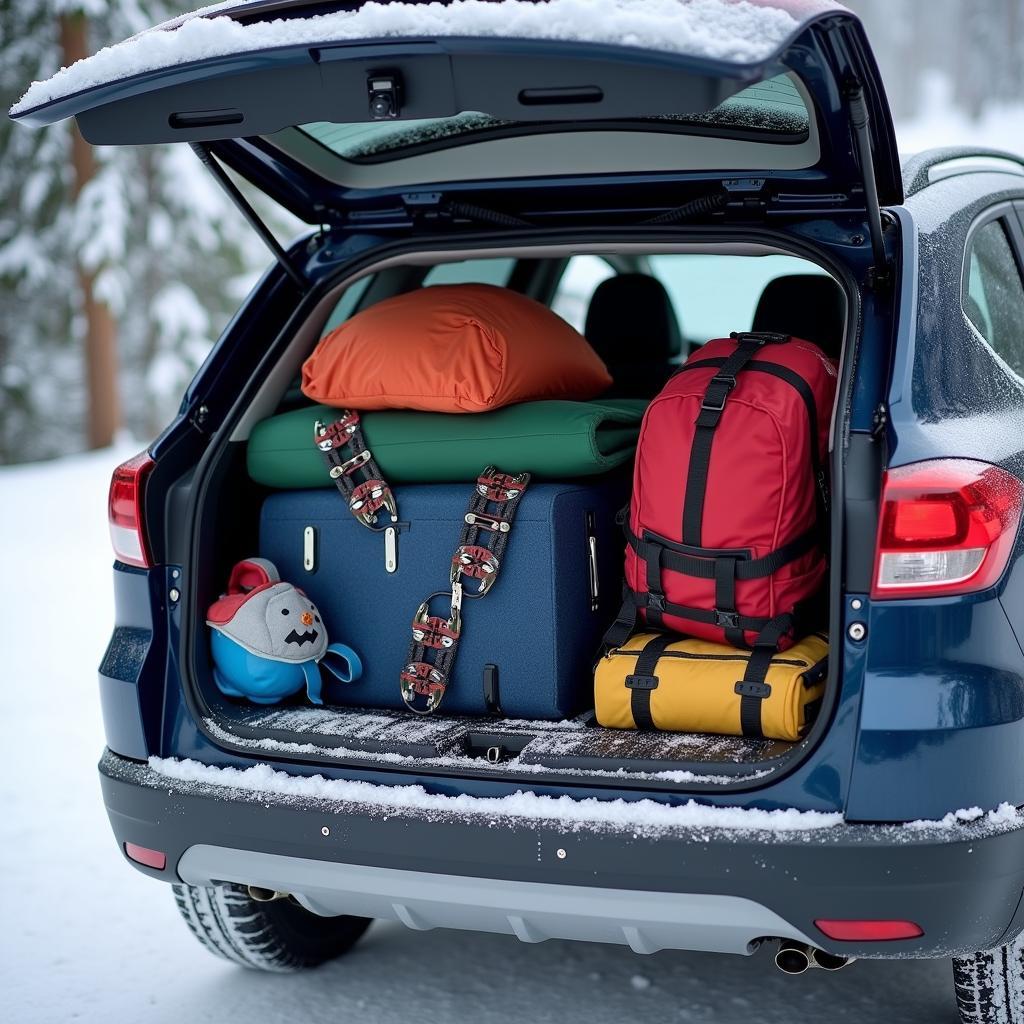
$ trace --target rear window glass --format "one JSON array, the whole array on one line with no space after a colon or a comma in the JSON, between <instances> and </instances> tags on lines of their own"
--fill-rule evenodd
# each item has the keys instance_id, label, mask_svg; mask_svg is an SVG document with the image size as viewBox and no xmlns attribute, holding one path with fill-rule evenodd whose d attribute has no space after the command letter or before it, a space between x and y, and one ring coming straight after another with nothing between
<instances>
[{"instance_id":1,"label":"rear window glass","mask_svg":"<svg viewBox=\"0 0 1024 1024\"><path fill-rule=\"evenodd\" d=\"M629 127L663 130L677 127L681 130L698 126L724 129L723 134L734 134L738 131L769 135L773 141L805 141L809 128L809 111L792 77L780 75L748 87L708 111L622 122L582 121L570 125L562 122L500 120L484 113L470 111L444 118L342 124L330 122L316 122L301 126L301 130L335 154L347 160L370 161L401 157L409 151L444 143L458 143L496 134L526 134L542 130L565 131L580 128L594 130Z\"/></svg>"}]
</instances>

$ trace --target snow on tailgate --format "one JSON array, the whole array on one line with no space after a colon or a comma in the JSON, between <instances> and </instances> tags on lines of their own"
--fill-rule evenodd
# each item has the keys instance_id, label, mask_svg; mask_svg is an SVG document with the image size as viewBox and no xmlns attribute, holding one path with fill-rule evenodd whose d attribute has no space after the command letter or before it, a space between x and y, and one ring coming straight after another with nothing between
<instances>
[{"instance_id":1,"label":"snow on tailgate","mask_svg":"<svg viewBox=\"0 0 1024 1024\"><path fill-rule=\"evenodd\" d=\"M495 37L576 41L620 45L746 63L765 59L800 26L798 20L781 6L793 6L793 0L780 0L780 7L744 0L456 0L451 3L367 3L355 11L241 24L225 16L189 18L171 29L145 32L101 51L31 86L10 112L16 114L100 85L184 63L273 48L386 38Z\"/></svg>"}]
</instances>

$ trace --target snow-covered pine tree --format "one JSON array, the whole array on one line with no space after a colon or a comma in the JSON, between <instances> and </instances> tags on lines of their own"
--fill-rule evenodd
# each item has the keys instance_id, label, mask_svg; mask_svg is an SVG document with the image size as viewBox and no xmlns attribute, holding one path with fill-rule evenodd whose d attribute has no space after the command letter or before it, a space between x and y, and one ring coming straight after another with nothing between
<instances>
[{"instance_id":1,"label":"snow-covered pine tree","mask_svg":"<svg viewBox=\"0 0 1024 1024\"><path fill-rule=\"evenodd\" d=\"M0 463L43 458L87 446L88 399L83 344L86 328L75 258L93 275L94 296L109 307L117 324L119 390L123 429L143 441L151 439L173 414L183 388L258 271L270 261L266 250L187 147L93 148L97 171L74 201L71 130L67 123L36 131L15 125L0 117L0 422ZM186 0L20 0L0 5L0 93L5 109L18 99L30 81L50 76L61 64L61 18L84 15L92 51L192 8Z\"/></svg>"}]
</instances>

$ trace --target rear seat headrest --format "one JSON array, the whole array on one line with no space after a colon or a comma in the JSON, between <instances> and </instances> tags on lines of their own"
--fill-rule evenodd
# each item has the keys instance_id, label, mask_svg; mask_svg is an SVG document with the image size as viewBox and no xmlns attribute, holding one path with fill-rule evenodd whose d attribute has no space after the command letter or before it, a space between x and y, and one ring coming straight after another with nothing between
<instances>
[{"instance_id":1,"label":"rear seat headrest","mask_svg":"<svg viewBox=\"0 0 1024 1024\"><path fill-rule=\"evenodd\" d=\"M764 288L753 318L752 330L783 333L815 342L830 358L838 360L842 345L845 317L845 297L839 285L832 278L815 274L801 274L778 277Z\"/></svg>"},{"instance_id":2,"label":"rear seat headrest","mask_svg":"<svg viewBox=\"0 0 1024 1024\"><path fill-rule=\"evenodd\" d=\"M594 293L588 309L584 332L587 339L613 372L616 365L638 360L646 363L667 362L682 350L681 333L669 295L660 281L650 275L626 272L607 279L600 283Z\"/></svg>"}]
</instances>

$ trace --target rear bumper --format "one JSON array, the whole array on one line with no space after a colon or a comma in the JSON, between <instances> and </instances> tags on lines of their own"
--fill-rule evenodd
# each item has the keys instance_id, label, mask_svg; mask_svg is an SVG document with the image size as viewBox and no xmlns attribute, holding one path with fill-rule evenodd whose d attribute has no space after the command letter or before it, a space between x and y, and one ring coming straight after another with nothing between
<instances>
[{"instance_id":1,"label":"rear bumper","mask_svg":"<svg viewBox=\"0 0 1024 1024\"><path fill-rule=\"evenodd\" d=\"M514 933L527 942L552 937L621 942L642 953L672 947L746 953L762 938L790 938L854 957L936 957L994 947L1024 929L1024 825L996 826L986 821L944 829L914 830L892 826L843 825L803 832L759 832L683 829L647 833L609 828L598 830L495 816L402 812L360 804L231 789L199 782L181 783L107 751L99 764L104 798L116 838L167 854L164 871L133 865L157 878L194 884L233 881L292 892L313 911L395 918L414 928L445 926ZM919 923L925 935L913 940L868 944L830 942L814 925L815 918L906 919Z\"/></svg>"}]
</instances>

